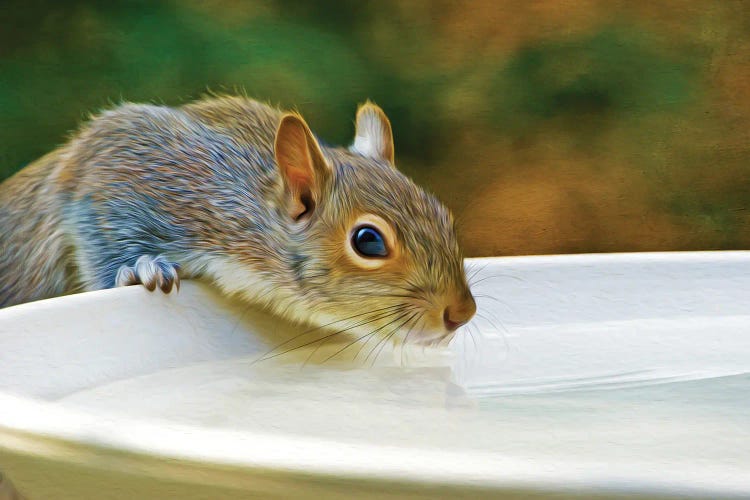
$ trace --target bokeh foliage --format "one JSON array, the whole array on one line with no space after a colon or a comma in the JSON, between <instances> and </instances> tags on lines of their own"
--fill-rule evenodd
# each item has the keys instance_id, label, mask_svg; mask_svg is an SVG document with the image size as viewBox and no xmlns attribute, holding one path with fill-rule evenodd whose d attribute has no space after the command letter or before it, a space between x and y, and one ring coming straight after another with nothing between
<instances>
[{"instance_id":1,"label":"bokeh foliage","mask_svg":"<svg viewBox=\"0 0 750 500\"><path fill-rule=\"evenodd\" d=\"M241 92L302 113L326 142L349 143L355 106L369 97L382 105L393 122L399 167L439 194L458 214L468 254L496 254L603 251L747 248L750 243L750 10L744 2L564 0L448 1L213 0L196 1L2 1L0 5L0 176L5 177L59 144L88 114L123 100L179 104L212 92Z\"/></svg>"}]
</instances>

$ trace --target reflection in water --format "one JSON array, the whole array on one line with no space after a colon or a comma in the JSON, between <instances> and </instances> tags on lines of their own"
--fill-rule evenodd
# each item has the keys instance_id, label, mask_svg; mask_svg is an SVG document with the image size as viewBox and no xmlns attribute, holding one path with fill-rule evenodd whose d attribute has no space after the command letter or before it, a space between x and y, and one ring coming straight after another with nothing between
<instances>
[{"instance_id":1,"label":"reflection in water","mask_svg":"<svg viewBox=\"0 0 750 500\"><path fill-rule=\"evenodd\" d=\"M473 396L454 382L451 370L446 367L342 369L307 366L255 364L251 358L200 364L122 381L75 394L61 400L67 405L119 415L207 427L322 438L344 442L371 442L378 445L439 448L562 458L573 450L583 460L643 460L680 460L696 453L721 463L730 458L737 464L750 462L750 429L747 425L748 404L745 396L750 388L750 374L629 387L614 387L594 381L586 388L578 390Z\"/></svg>"}]
</instances>

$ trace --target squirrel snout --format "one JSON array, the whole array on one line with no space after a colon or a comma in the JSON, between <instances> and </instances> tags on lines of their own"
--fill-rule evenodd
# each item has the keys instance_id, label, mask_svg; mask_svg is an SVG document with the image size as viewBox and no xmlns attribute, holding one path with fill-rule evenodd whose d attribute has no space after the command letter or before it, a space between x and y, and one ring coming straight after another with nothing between
<instances>
[{"instance_id":1,"label":"squirrel snout","mask_svg":"<svg viewBox=\"0 0 750 500\"><path fill-rule=\"evenodd\" d=\"M445 307L443 314L443 319L446 329L451 332L456 330L461 326L469 322L476 312L476 304L472 295L469 293L462 297L455 299Z\"/></svg>"}]
</instances>

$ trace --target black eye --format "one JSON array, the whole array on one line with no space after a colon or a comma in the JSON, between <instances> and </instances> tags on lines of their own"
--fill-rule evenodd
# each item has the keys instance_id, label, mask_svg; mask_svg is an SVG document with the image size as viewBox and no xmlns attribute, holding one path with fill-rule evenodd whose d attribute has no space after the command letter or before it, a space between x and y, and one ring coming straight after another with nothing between
<instances>
[{"instance_id":1,"label":"black eye","mask_svg":"<svg viewBox=\"0 0 750 500\"><path fill-rule=\"evenodd\" d=\"M386 257L388 254L383 237L377 229L367 226L355 229L352 239L352 243L357 252L366 257Z\"/></svg>"}]
</instances>

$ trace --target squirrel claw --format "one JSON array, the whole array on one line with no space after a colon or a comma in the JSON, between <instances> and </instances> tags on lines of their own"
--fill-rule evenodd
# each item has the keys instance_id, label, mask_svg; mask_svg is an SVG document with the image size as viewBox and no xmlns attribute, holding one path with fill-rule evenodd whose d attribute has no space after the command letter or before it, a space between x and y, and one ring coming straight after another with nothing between
<instances>
[{"instance_id":1,"label":"squirrel claw","mask_svg":"<svg viewBox=\"0 0 750 500\"><path fill-rule=\"evenodd\" d=\"M142 283L149 291L153 291L158 287L165 294L169 294L174 286L175 291L179 291L180 283L178 272L179 266L176 264L168 262L163 256L157 256L143 255L137 259L133 266L128 266L124 265L119 268L117 273L115 282L116 286L127 286Z\"/></svg>"}]
</instances>

